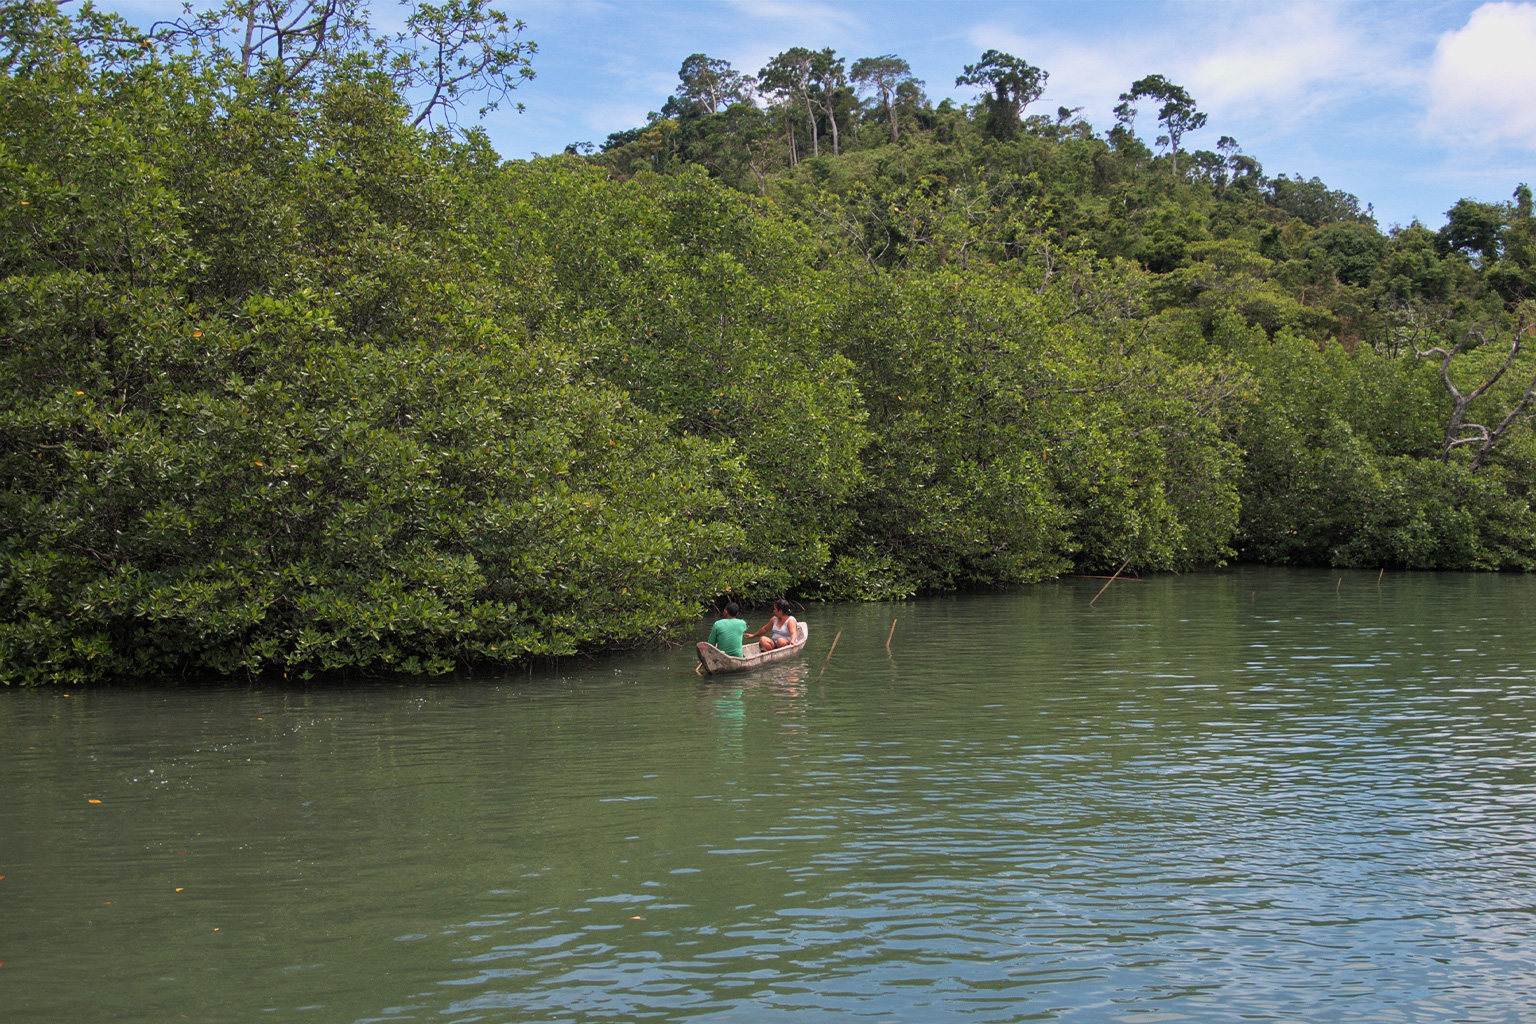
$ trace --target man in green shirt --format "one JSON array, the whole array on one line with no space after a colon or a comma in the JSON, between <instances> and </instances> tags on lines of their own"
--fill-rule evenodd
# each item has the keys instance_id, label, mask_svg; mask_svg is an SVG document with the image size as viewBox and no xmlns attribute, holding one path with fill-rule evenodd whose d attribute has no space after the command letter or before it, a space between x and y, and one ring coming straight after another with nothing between
<instances>
[{"instance_id":1,"label":"man in green shirt","mask_svg":"<svg viewBox=\"0 0 1536 1024\"><path fill-rule=\"evenodd\" d=\"M738 658L742 657L742 640L747 624L739 618L740 607L732 601L726 605L724 617L715 621L707 642L725 654Z\"/></svg>"}]
</instances>

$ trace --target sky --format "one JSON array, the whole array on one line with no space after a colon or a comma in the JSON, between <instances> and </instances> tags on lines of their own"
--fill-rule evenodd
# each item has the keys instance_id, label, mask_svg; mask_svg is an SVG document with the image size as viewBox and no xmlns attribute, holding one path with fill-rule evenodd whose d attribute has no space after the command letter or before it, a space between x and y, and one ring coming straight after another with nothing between
<instances>
[{"instance_id":1,"label":"sky","mask_svg":"<svg viewBox=\"0 0 1536 1024\"><path fill-rule=\"evenodd\" d=\"M1112 109L1133 81L1155 72L1186 88L1210 121L1183 139L1183 149L1214 149L1219 137L1231 136L1272 175L1297 174L1355 194L1385 229L1418 220L1435 229L1458 198L1505 202L1522 181L1536 185L1536 2L1225 0L505 0L496 6L526 23L524 38L536 41L535 78L516 90L525 112L506 104L482 122L496 150L509 160L561 152L570 142L602 143L609 133L644 124L678 86L677 70L689 55L700 52L752 74L788 47L831 48L848 61L891 53L907 60L933 101L974 102L978 89L953 83L964 67L994 48L1028 61L1050 74L1044 94L1026 114L1075 107L1101 133L1113 125ZM141 24L180 12L181 0L110 0L97 3ZM387 25L394 3L374 0L374 22ZM1148 142L1157 132L1148 115L1137 126Z\"/></svg>"}]
</instances>

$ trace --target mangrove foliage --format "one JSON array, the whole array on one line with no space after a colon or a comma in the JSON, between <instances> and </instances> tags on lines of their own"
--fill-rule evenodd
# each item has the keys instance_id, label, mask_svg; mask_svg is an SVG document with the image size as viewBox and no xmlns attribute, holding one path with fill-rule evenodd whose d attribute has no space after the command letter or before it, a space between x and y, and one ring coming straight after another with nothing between
<instances>
[{"instance_id":1,"label":"mangrove foliage","mask_svg":"<svg viewBox=\"0 0 1536 1024\"><path fill-rule=\"evenodd\" d=\"M1298 176L1271 176L1231 138L1191 150L1212 127L1186 90L1154 73L1127 83L1115 124L1100 133L1073 111L1033 112L1048 71L992 50L957 74L980 91L975 105L931 104L901 58L792 49L752 76L699 53L682 65L679 91L647 124L551 158L507 162L459 118L463 103L500 103L533 68L521 28L477 2L447 3L388 39L371 32L363 4L233 2L143 34L87 6L70 16L48 1L6 4L0 34L0 682L29 684L212 673L435 672L656 642L717 596L870 599L1034 582L1068 572L1181 571L1233 561L1378 568L1528 570L1535 566L1536 222L1525 184L1506 203L1458 202L1438 232L1417 223L1383 232L1355 197ZM463 77L447 78L419 58L430 40L461 46ZM1141 104L1162 133L1148 145L1134 130Z\"/></svg>"}]
</instances>

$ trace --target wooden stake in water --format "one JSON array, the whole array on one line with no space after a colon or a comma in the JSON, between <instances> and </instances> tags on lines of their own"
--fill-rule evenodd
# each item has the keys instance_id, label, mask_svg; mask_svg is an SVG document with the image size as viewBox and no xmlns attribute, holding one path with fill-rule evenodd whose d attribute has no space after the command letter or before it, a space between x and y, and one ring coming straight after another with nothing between
<instances>
[{"instance_id":1,"label":"wooden stake in water","mask_svg":"<svg viewBox=\"0 0 1536 1024\"><path fill-rule=\"evenodd\" d=\"M833 652L841 635L841 629L835 637L830 649L826 660L821 671L818 675L817 682L824 675L827 665L830 661Z\"/></svg>"},{"instance_id":2,"label":"wooden stake in water","mask_svg":"<svg viewBox=\"0 0 1536 1024\"><path fill-rule=\"evenodd\" d=\"M889 651L891 642L897 622L897 619L893 619L893 621L887 641L886 646L887 651Z\"/></svg>"},{"instance_id":3,"label":"wooden stake in water","mask_svg":"<svg viewBox=\"0 0 1536 1024\"><path fill-rule=\"evenodd\" d=\"M1095 603L1098 598L1119 576L1127 566L1129 561L1129 555L1121 566L1090 602L1090 608Z\"/></svg>"}]
</instances>

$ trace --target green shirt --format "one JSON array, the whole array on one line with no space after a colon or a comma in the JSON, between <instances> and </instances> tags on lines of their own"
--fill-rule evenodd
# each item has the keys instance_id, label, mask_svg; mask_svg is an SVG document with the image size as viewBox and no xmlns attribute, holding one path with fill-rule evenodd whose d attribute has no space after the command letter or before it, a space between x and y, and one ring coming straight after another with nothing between
<instances>
[{"instance_id":1,"label":"green shirt","mask_svg":"<svg viewBox=\"0 0 1536 1024\"><path fill-rule=\"evenodd\" d=\"M708 642L724 653L734 657L742 657L742 640L747 624L744 620L732 618L723 618L714 622Z\"/></svg>"}]
</instances>

